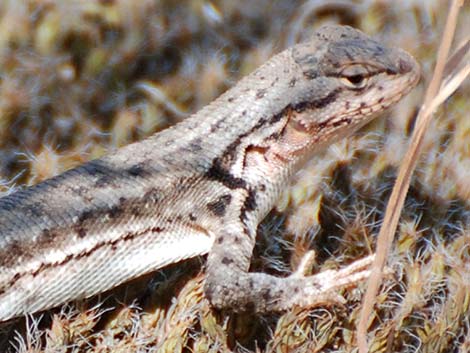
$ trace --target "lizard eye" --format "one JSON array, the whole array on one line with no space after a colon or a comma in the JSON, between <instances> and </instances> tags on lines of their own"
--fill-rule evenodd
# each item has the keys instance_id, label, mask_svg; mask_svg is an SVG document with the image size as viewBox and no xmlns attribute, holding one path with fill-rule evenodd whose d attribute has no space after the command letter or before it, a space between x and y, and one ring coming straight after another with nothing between
<instances>
[{"instance_id":1,"label":"lizard eye","mask_svg":"<svg viewBox=\"0 0 470 353\"><path fill-rule=\"evenodd\" d=\"M370 76L366 67L362 65L351 65L342 70L341 75L340 73L342 83L349 88L354 89L360 89L364 88L367 84L369 76Z\"/></svg>"},{"instance_id":2,"label":"lizard eye","mask_svg":"<svg viewBox=\"0 0 470 353\"><path fill-rule=\"evenodd\" d=\"M354 89L361 89L365 87L367 83L368 79L366 76L360 74L356 74L356 75L349 76L345 76L341 78L342 83L346 85L348 87Z\"/></svg>"}]
</instances>

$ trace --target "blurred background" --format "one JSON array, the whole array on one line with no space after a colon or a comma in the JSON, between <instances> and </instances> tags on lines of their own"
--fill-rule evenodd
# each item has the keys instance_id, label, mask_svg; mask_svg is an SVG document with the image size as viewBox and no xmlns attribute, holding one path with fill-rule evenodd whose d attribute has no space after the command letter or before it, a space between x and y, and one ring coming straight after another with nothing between
<instances>
[{"instance_id":1,"label":"blurred background","mask_svg":"<svg viewBox=\"0 0 470 353\"><path fill-rule=\"evenodd\" d=\"M142 139L180 121L197 111L277 52L306 39L322 24L337 23L355 26L388 45L401 47L415 56L422 65L423 81L408 97L354 137L338 143L314 158L297 177L260 228L252 269L287 276L308 248L317 250L316 271L338 267L371 253L391 188L410 136L425 86L429 83L449 4L445 1L346 1L240 0L236 1L174 0L108 0L96 1L62 0L0 1L0 195L43 180L114 149ZM307 311L294 310L282 315L232 315L212 311L202 296L203 258L176 265L92 300L74 303L27 320L0 326L0 352L246 352L347 352L355 350L355 328L363 287L344 294L348 303L341 307L328 307ZM371 323L371 352L466 352L470 351L470 235L469 230L470 160L469 80L438 111L427 135L424 155L413 180L389 264L394 271L385 281ZM461 10L455 43L459 44L470 31L468 0Z\"/></svg>"}]
</instances>

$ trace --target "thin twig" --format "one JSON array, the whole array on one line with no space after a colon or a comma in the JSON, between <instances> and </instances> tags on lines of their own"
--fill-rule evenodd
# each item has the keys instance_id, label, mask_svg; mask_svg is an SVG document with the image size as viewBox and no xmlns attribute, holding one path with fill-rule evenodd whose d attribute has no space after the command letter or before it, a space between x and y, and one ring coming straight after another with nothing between
<instances>
[{"instance_id":1,"label":"thin twig","mask_svg":"<svg viewBox=\"0 0 470 353\"><path fill-rule=\"evenodd\" d=\"M463 4L463 0L454 0L451 5L439 50L437 60L432 79L427 89L424 101L417 118L416 127L411 138L411 143L403 162L399 170L398 176L388 203L382 227L381 227L377 242L376 258L371 269L371 275L369 279L364 299L357 331L359 352L364 353L368 353L367 332L369 320L375 303L375 300L382 277L382 273L389 249L392 243L397 226L399 218L410 183L412 173L416 165L423 142L424 134L431 120L432 112L428 107L430 107L434 98L437 94L441 83L443 72L455 30L456 26L459 9Z\"/></svg>"}]
</instances>

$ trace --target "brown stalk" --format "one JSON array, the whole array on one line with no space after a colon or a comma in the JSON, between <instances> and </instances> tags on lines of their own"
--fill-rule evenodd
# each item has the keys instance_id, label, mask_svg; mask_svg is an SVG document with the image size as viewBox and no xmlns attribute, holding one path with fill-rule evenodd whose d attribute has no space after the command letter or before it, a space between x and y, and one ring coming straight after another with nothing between
<instances>
[{"instance_id":1,"label":"brown stalk","mask_svg":"<svg viewBox=\"0 0 470 353\"><path fill-rule=\"evenodd\" d=\"M437 60L432 79L427 89L424 100L418 115L415 129L411 138L411 142L400 169L386 209L383 223L379 233L375 260L371 268L371 275L368 281L358 326L357 334L359 353L368 353L367 332L368 326L378 290L381 283L384 265L397 228L399 218L410 183L412 173L417 163L422 147L425 132L429 125L433 113L437 107L433 102L440 88L446 62L455 31L459 9L463 4L463 0L453 0L447 19L442 40L439 48Z\"/></svg>"}]
</instances>

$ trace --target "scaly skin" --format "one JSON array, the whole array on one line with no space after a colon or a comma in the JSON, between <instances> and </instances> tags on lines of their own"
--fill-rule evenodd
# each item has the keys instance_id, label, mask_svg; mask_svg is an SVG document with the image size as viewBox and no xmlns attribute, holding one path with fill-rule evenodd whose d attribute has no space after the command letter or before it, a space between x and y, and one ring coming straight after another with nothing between
<instances>
[{"instance_id":1,"label":"scaly skin","mask_svg":"<svg viewBox=\"0 0 470 353\"><path fill-rule=\"evenodd\" d=\"M92 296L131 279L180 260L209 253L205 294L215 307L227 307L235 310L280 311L296 305L307 307L335 299L334 290L352 285L369 274L364 268L370 259L342 270L304 277L301 270L286 279L248 271L257 226L273 206L291 176L312 153L350 134L408 93L418 80L420 67L410 55L398 49L390 49L351 27L329 26L319 30L309 42L297 45L278 54L205 108L179 124L140 142L129 145L103 158L92 161L39 184L0 199L0 321L49 308L70 300Z\"/></svg>"}]
</instances>

